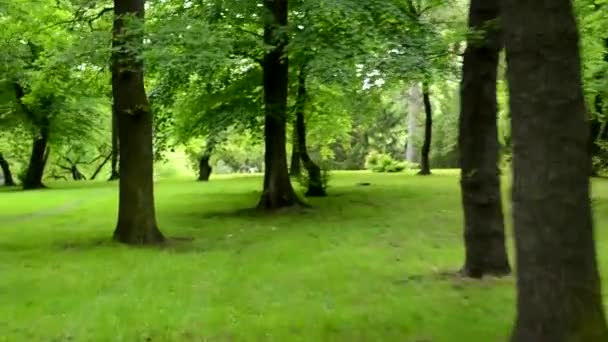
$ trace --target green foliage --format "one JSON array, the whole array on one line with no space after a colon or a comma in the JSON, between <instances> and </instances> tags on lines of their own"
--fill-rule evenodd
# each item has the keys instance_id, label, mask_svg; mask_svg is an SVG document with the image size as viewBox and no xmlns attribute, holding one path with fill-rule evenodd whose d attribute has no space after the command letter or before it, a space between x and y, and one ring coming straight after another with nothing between
<instances>
[{"instance_id":1,"label":"green foliage","mask_svg":"<svg viewBox=\"0 0 608 342\"><path fill-rule=\"evenodd\" d=\"M399 161L395 160L389 155L381 153L376 152L372 152L367 155L365 162L365 166L368 170L381 173L383 172L390 173L401 172L407 169L412 169L416 167L416 165L405 161Z\"/></svg>"}]
</instances>

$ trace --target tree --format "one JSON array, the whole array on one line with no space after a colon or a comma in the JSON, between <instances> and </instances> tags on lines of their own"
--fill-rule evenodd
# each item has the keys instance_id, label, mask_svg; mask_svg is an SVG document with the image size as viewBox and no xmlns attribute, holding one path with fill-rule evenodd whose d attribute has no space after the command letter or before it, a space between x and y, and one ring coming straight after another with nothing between
<instances>
[{"instance_id":1,"label":"tree","mask_svg":"<svg viewBox=\"0 0 608 342\"><path fill-rule=\"evenodd\" d=\"M13 186L15 185L10 168L8 161L4 158L4 157L1 152L0 155L0 168L3 174L4 178L4 185L7 186Z\"/></svg>"},{"instance_id":2,"label":"tree","mask_svg":"<svg viewBox=\"0 0 608 342\"><path fill-rule=\"evenodd\" d=\"M421 149L421 159L419 175L430 175L431 173L429 158L431 148L432 136L432 109L430 97L430 93L429 86L428 82L424 82L422 87L423 91L423 100L425 115L425 121L424 140L423 145Z\"/></svg>"},{"instance_id":3,"label":"tree","mask_svg":"<svg viewBox=\"0 0 608 342\"><path fill-rule=\"evenodd\" d=\"M298 95L297 95L295 112L296 116L295 139L297 143L297 152L308 174L308 188L305 195L312 197L321 197L326 196L325 188L323 183L321 169L309 156L306 144L306 130L304 113L307 101L306 80L306 66L305 64L301 66L298 76Z\"/></svg>"},{"instance_id":4,"label":"tree","mask_svg":"<svg viewBox=\"0 0 608 342\"><path fill-rule=\"evenodd\" d=\"M264 189L258 207L262 209L275 209L292 206L299 202L291 184L287 167L286 142L286 128L288 84L288 59L286 53L288 35L284 32L287 24L288 0L265 0L264 5L268 12L264 30L264 42L272 47L265 54L263 62L263 76L265 111L264 137L265 141L265 158Z\"/></svg>"},{"instance_id":5,"label":"tree","mask_svg":"<svg viewBox=\"0 0 608 342\"><path fill-rule=\"evenodd\" d=\"M117 122L120 154L119 205L118 220L114 235L115 240L130 244L156 244L164 241L164 237L158 229L155 214L153 183L152 114L144 88L143 71L143 64L140 57L143 35L141 24L144 19L144 0L114 0L114 15L112 63L112 90Z\"/></svg>"},{"instance_id":6,"label":"tree","mask_svg":"<svg viewBox=\"0 0 608 342\"><path fill-rule=\"evenodd\" d=\"M464 57L461 87L461 102L459 126L459 139L462 202L464 213L464 236L466 251L465 263L462 272L465 276L477 278L487 275L503 275L511 272L506 252L504 226L498 165L497 109L496 88L499 52L502 47L501 31L497 24L499 9L498 0L471 0L469 16L469 28L474 31L469 35Z\"/></svg>"},{"instance_id":7,"label":"tree","mask_svg":"<svg viewBox=\"0 0 608 342\"><path fill-rule=\"evenodd\" d=\"M538 0L504 0L502 9L508 65L509 101L512 119L513 163L513 211L517 258L517 318L512 337L512 341L604 341L608 339L593 237L593 225L589 189L590 157L588 147L589 128L582 89L578 33L571 2L567 0L542 1Z\"/></svg>"},{"instance_id":8,"label":"tree","mask_svg":"<svg viewBox=\"0 0 608 342\"><path fill-rule=\"evenodd\" d=\"M118 134L117 119L117 115L116 111L113 106L112 113L112 117L111 140L112 144L111 157L111 172L110 176L108 180L110 181L119 180L118 162L119 164L119 143Z\"/></svg>"}]
</instances>

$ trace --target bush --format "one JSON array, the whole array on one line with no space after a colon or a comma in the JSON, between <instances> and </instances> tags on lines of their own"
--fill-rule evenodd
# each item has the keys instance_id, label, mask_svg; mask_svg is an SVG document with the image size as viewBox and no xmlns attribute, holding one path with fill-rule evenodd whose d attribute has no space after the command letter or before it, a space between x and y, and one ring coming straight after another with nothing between
<instances>
[{"instance_id":1,"label":"bush","mask_svg":"<svg viewBox=\"0 0 608 342\"><path fill-rule=\"evenodd\" d=\"M365 165L366 169L375 172L386 172L391 173L400 172L406 169L411 169L416 166L410 163L394 160L390 155L376 152L370 152L366 158Z\"/></svg>"}]
</instances>

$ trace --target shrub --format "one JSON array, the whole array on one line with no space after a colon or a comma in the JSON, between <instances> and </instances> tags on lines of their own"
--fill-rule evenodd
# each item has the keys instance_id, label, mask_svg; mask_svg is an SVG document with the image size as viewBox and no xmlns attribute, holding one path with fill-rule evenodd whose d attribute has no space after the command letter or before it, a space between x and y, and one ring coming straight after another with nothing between
<instances>
[{"instance_id":1,"label":"shrub","mask_svg":"<svg viewBox=\"0 0 608 342\"><path fill-rule=\"evenodd\" d=\"M365 165L366 169L370 170L374 172L386 172L391 173L400 172L406 169L411 169L415 167L415 165L407 162L394 160L390 155L376 152L370 152L366 158Z\"/></svg>"}]
</instances>

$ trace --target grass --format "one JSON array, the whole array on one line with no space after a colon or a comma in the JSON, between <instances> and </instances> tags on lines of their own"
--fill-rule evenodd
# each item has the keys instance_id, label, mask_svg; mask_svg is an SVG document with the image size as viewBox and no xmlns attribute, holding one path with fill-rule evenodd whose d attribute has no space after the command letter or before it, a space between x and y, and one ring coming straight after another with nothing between
<instances>
[{"instance_id":1,"label":"grass","mask_svg":"<svg viewBox=\"0 0 608 342\"><path fill-rule=\"evenodd\" d=\"M156 183L157 213L160 227L167 236L195 238L160 248L130 248L109 241L115 224L117 201L116 183L51 183L52 189L32 192L1 191L0 198L0 341L418 341L505 341L514 317L514 282L512 278L468 281L444 274L459 269L463 259L460 201L457 176L452 172L423 178L402 174L333 173L329 198L311 200L314 209L270 215L235 215L238 210L256 205L262 180L258 177L216 178L206 185L186 180L166 180ZM593 184L601 272L608 273L608 183L604 179ZM356 186L360 182L371 182L371 187Z\"/></svg>"}]
</instances>

